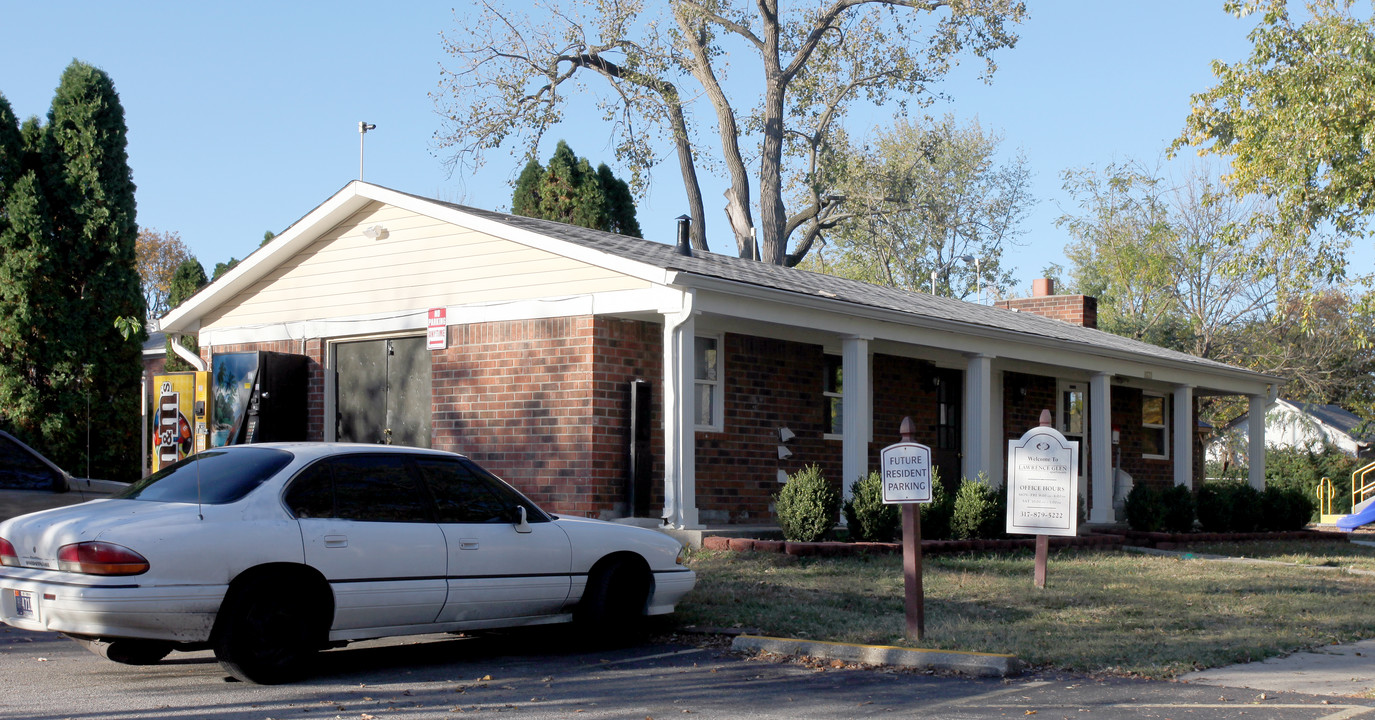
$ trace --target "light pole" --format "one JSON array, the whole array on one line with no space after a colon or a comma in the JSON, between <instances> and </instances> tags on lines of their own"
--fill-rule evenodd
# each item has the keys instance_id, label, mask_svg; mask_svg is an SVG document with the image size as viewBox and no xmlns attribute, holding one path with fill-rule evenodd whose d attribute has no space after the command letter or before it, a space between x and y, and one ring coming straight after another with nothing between
<instances>
[{"instance_id":1,"label":"light pole","mask_svg":"<svg viewBox=\"0 0 1375 720\"><path fill-rule=\"evenodd\" d=\"M360 139L359 166L359 180L363 181L364 157L364 137L367 131L376 129L376 125L360 121L358 124L358 128Z\"/></svg>"},{"instance_id":2,"label":"light pole","mask_svg":"<svg viewBox=\"0 0 1375 720\"><path fill-rule=\"evenodd\" d=\"M979 303L983 305L983 285L980 266L980 260L977 256L967 255L963 255L960 259L967 263L973 262L975 266L977 287Z\"/></svg>"}]
</instances>

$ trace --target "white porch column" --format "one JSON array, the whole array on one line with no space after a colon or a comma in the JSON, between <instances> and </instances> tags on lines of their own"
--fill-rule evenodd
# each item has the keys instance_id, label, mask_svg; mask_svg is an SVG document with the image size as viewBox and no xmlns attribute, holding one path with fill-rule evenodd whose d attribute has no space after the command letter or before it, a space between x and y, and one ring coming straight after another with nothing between
<instances>
[{"instance_id":1,"label":"white porch column","mask_svg":"<svg viewBox=\"0 0 1375 720\"><path fill-rule=\"evenodd\" d=\"M1193 489L1193 432L1194 428L1193 413L1193 387L1185 385L1175 386L1173 393L1173 415L1172 419L1173 435L1172 441L1173 453L1174 485L1181 485Z\"/></svg>"},{"instance_id":2,"label":"white porch column","mask_svg":"<svg viewBox=\"0 0 1375 720\"><path fill-rule=\"evenodd\" d=\"M681 529L700 528L695 498L695 435L694 388L695 312L693 308L694 295L690 291L684 294L681 309L664 311L663 414L665 456L665 504L663 518L667 525Z\"/></svg>"},{"instance_id":3,"label":"white porch column","mask_svg":"<svg viewBox=\"0 0 1375 720\"><path fill-rule=\"evenodd\" d=\"M1111 375L1107 373L1097 373L1091 378L1089 397L1090 402L1089 415L1088 441L1090 445L1090 462L1089 473L1092 490L1089 523L1111 523L1116 520L1112 504L1113 493L1111 430Z\"/></svg>"},{"instance_id":4,"label":"white porch column","mask_svg":"<svg viewBox=\"0 0 1375 720\"><path fill-rule=\"evenodd\" d=\"M869 473L869 445L872 435L872 385L869 356L869 338L859 337L847 337L842 340L842 369L843 473L842 484L844 500L850 500L852 483Z\"/></svg>"},{"instance_id":5,"label":"white porch column","mask_svg":"<svg viewBox=\"0 0 1375 720\"><path fill-rule=\"evenodd\" d=\"M962 430L962 448L963 452L962 473L968 479L976 479L980 472L987 473L992 483L993 465L991 453L995 444L990 435L993 424L992 356L983 354L967 355L964 395L964 420Z\"/></svg>"},{"instance_id":6,"label":"white porch column","mask_svg":"<svg viewBox=\"0 0 1375 720\"><path fill-rule=\"evenodd\" d=\"M1248 450L1249 484L1258 490L1263 490L1265 486L1265 416L1267 408L1267 397L1263 395L1253 395L1248 397Z\"/></svg>"}]
</instances>

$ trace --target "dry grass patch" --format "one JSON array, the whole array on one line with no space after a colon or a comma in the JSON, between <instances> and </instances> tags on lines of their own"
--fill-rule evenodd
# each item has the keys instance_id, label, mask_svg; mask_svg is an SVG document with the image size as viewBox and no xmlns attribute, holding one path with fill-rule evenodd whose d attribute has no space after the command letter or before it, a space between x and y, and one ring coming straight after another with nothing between
<instances>
[{"instance_id":1,"label":"dry grass patch","mask_svg":"<svg viewBox=\"0 0 1375 720\"><path fill-rule=\"evenodd\" d=\"M927 632L921 647L1014 654L1029 663L1075 671L1167 678L1183 672L1289 653L1300 649L1375 636L1375 578L1286 566L1221 563L1104 551L1078 550L1052 554L1046 590L1032 586L1033 560L1030 553L927 557L924 577ZM685 624L756 627L768 635L871 644L915 645L905 639L901 557L799 558L779 554L698 552L690 562L699 575L698 588L680 605L678 617Z\"/></svg>"}]
</instances>

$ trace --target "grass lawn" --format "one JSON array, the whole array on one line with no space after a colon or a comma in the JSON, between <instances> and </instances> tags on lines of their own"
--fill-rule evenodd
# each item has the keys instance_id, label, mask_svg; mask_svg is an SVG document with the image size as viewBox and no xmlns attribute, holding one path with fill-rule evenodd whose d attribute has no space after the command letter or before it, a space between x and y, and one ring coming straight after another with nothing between
<instances>
[{"instance_id":1,"label":"grass lawn","mask_svg":"<svg viewBox=\"0 0 1375 720\"><path fill-rule=\"evenodd\" d=\"M698 586L680 605L675 617L684 625L752 628L771 636L1013 654L1033 665L1083 672L1167 678L1192 670L1264 658L1322 645L1375 637L1375 577L1277 564L1243 564L1099 550L1067 550L1051 554L1046 589L1034 588L1032 552L928 556L924 563L926 636L919 642L906 640L901 557L802 558L772 553L695 552L689 564L698 574ZM1333 543L1229 543L1189 548L1189 552L1257 556L1312 565L1334 563L1375 568L1375 548Z\"/></svg>"}]
</instances>

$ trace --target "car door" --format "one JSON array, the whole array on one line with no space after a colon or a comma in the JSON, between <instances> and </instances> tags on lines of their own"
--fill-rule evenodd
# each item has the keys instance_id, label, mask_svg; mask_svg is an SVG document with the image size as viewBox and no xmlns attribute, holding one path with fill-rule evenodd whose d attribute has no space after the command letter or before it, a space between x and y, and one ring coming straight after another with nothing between
<instances>
[{"instance_id":1,"label":"car door","mask_svg":"<svg viewBox=\"0 0 1375 720\"><path fill-rule=\"evenodd\" d=\"M329 582L335 596L335 630L413 625L433 622L443 607L447 593L445 570L447 561L445 535L433 521L420 483L402 454L366 453L333 456L315 463L293 480L285 500L299 522L307 563L321 572Z\"/></svg>"},{"instance_id":2,"label":"car door","mask_svg":"<svg viewBox=\"0 0 1375 720\"><path fill-rule=\"evenodd\" d=\"M534 505L470 461L461 458L417 457L415 461L429 489L435 505L436 519L448 543L448 598L439 618L442 623L526 617L560 613L567 601L570 588L571 550L567 534ZM525 508L527 522L518 528L515 522L520 507Z\"/></svg>"}]
</instances>

